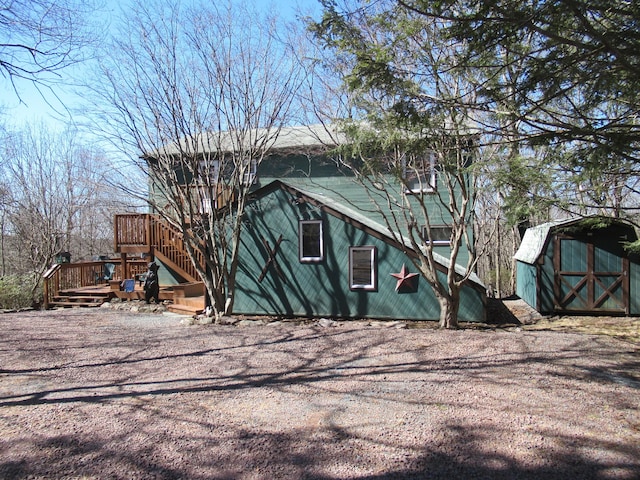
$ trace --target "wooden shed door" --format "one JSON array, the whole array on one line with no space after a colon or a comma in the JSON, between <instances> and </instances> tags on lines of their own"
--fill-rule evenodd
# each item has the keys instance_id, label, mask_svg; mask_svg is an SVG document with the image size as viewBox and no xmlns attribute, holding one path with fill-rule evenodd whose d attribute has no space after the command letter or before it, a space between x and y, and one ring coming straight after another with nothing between
<instances>
[{"instance_id":1,"label":"wooden shed door","mask_svg":"<svg viewBox=\"0 0 640 480\"><path fill-rule=\"evenodd\" d=\"M556 310L561 311L608 313L629 313L629 263L617 238L596 238L596 236L572 237L564 235L556 235L554 253L554 305Z\"/></svg>"}]
</instances>

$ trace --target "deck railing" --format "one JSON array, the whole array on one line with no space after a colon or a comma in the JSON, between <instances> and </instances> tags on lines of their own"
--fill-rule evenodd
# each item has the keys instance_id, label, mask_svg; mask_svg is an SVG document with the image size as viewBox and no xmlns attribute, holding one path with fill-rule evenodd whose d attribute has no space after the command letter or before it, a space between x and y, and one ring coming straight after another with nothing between
<instances>
[{"instance_id":1,"label":"deck railing","mask_svg":"<svg viewBox=\"0 0 640 480\"><path fill-rule=\"evenodd\" d=\"M48 308L50 302L62 291L104 284L111 280L122 281L124 278L122 266L120 259L109 259L97 261L81 262L59 264L54 265L43 275L44 291L44 308ZM127 260L131 276L140 274L145 272L147 268L146 260ZM107 265L113 265L113 269L111 273ZM105 274L112 273L107 277Z\"/></svg>"},{"instance_id":2,"label":"deck railing","mask_svg":"<svg viewBox=\"0 0 640 480\"><path fill-rule=\"evenodd\" d=\"M149 214L117 214L114 220L114 251L119 252L125 251L129 248L142 247L148 249L153 244L150 233L150 218L153 216Z\"/></svg>"}]
</instances>

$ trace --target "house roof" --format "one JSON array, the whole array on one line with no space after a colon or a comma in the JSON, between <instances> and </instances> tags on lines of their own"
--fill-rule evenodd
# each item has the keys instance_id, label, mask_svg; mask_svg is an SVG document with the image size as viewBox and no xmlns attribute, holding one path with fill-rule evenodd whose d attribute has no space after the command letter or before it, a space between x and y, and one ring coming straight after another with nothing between
<instances>
[{"instance_id":1,"label":"house roof","mask_svg":"<svg viewBox=\"0 0 640 480\"><path fill-rule=\"evenodd\" d=\"M221 154L253 150L258 152L302 154L310 152L324 151L348 142L347 136L338 124L315 124L311 125L265 128L217 132L205 132L183 137L178 141L167 144L154 151L143 154L142 158L156 158L161 155L175 156L180 154L214 152ZM465 135L474 136L478 134L478 128L470 125L465 127ZM457 131L458 126L450 128Z\"/></svg>"},{"instance_id":2,"label":"house roof","mask_svg":"<svg viewBox=\"0 0 640 480\"><path fill-rule=\"evenodd\" d=\"M301 196L305 197L337 214L342 218L346 218L352 223L359 224L391 242L396 243L399 236L403 245L408 251L414 251L409 239L403 236L399 235L394 236L392 231L387 227L372 219L358 211L338 201L332 196L326 195L319 191L310 190L281 181L275 181L270 184L254 192L257 196L261 196L272 191L276 188L283 188L291 192L295 192ZM449 259L433 251L434 261L441 266L443 270L448 269L450 264ZM469 277L469 281L482 290L486 288L481 280L474 272ZM462 265L456 264L455 269L456 273L461 276L465 275L467 271Z\"/></svg>"},{"instance_id":3,"label":"house roof","mask_svg":"<svg viewBox=\"0 0 640 480\"><path fill-rule=\"evenodd\" d=\"M343 134L339 132L336 126L320 124L266 129L265 128L250 130L243 134L237 134L233 132L207 132L181 138L178 142L173 142L143 156L149 158L155 158L161 155L177 155L187 152L206 152L229 153L236 152L251 148L274 153L304 153L310 151L324 150L345 142L346 138Z\"/></svg>"}]
</instances>

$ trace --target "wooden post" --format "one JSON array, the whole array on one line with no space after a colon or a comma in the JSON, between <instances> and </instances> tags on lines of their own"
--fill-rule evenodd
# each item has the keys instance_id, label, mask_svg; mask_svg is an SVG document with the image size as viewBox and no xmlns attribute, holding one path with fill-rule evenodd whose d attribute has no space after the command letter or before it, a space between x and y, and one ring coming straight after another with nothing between
<instances>
[{"instance_id":1,"label":"wooden post","mask_svg":"<svg viewBox=\"0 0 640 480\"><path fill-rule=\"evenodd\" d=\"M130 266L127 262L127 253L125 252L121 252L121 264L123 276L122 280L130 278Z\"/></svg>"}]
</instances>

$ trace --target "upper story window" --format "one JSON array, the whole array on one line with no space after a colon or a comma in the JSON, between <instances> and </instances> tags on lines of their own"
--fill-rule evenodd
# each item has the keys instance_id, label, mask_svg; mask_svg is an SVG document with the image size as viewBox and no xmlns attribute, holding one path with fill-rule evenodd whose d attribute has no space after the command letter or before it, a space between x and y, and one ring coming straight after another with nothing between
<instances>
[{"instance_id":1,"label":"upper story window","mask_svg":"<svg viewBox=\"0 0 640 480\"><path fill-rule=\"evenodd\" d=\"M436 171L435 156L432 152L422 156L407 155L403 157L402 168L403 179L406 187L406 193L431 193L436 191Z\"/></svg>"},{"instance_id":2,"label":"upper story window","mask_svg":"<svg viewBox=\"0 0 640 480\"><path fill-rule=\"evenodd\" d=\"M377 261L376 248L372 246L349 247L349 285L351 290L377 290Z\"/></svg>"},{"instance_id":3,"label":"upper story window","mask_svg":"<svg viewBox=\"0 0 640 480\"><path fill-rule=\"evenodd\" d=\"M243 181L245 185L252 185L256 182L257 176L257 160L251 159L249 164L246 171L245 170Z\"/></svg>"},{"instance_id":4,"label":"upper story window","mask_svg":"<svg viewBox=\"0 0 640 480\"><path fill-rule=\"evenodd\" d=\"M444 245L442 246L450 245L451 240L452 228L450 225L431 225L431 241L433 245ZM427 242L429 237L425 225L423 232L423 237Z\"/></svg>"},{"instance_id":5,"label":"upper story window","mask_svg":"<svg viewBox=\"0 0 640 480\"><path fill-rule=\"evenodd\" d=\"M218 160L202 159L198 161L198 170L196 176L201 184L214 185L218 183L220 170L220 161Z\"/></svg>"},{"instance_id":6,"label":"upper story window","mask_svg":"<svg viewBox=\"0 0 640 480\"><path fill-rule=\"evenodd\" d=\"M301 262L318 262L322 261L324 257L323 228L322 220L301 220L299 223L299 258Z\"/></svg>"}]
</instances>

